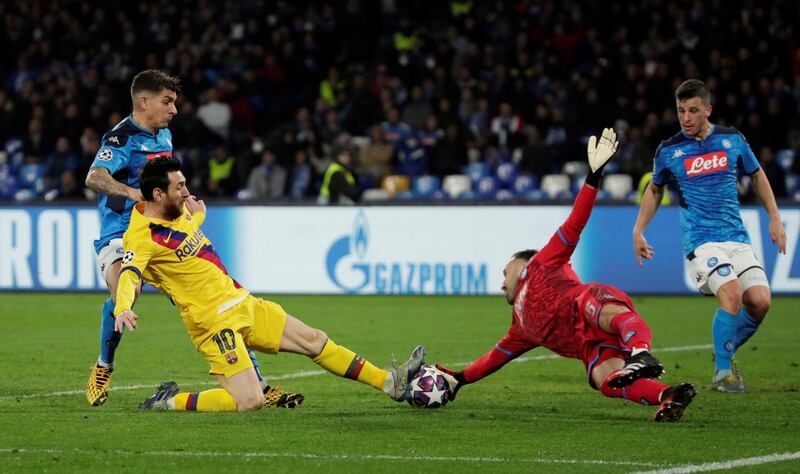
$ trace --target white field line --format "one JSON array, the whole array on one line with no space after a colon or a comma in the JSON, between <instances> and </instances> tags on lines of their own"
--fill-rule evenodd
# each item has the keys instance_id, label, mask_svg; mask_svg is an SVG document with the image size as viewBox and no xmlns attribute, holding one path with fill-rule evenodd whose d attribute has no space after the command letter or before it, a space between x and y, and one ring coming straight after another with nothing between
<instances>
[{"instance_id":1,"label":"white field line","mask_svg":"<svg viewBox=\"0 0 800 474\"><path fill-rule=\"evenodd\" d=\"M7 399L24 399L46 397L76 395L85 393L84 389L74 390L14 395L6 395L0 396L0 400ZM287 380L317 376L328 373L327 371L321 370L303 371L280 375L271 375L267 377L268 381L279 380ZM661 348L652 350L657 354L664 352L677 352L704 349L708 349L713 346L709 344L693 345ZM511 362L520 363L534 361L559 359L563 357L553 354L525 357L519 357ZM148 384L142 384L110 387L110 391L136 390L146 388L153 389L158 383L150 383ZM217 385L216 380L207 380L192 382L186 382L185 385L190 386L196 386ZM444 365L455 367L468 366L471 362L459 362Z\"/></svg>"},{"instance_id":2,"label":"white field line","mask_svg":"<svg viewBox=\"0 0 800 474\"><path fill-rule=\"evenodd\" d=\"M724 470L747 466L753 466L777 462L800 459L800 451L795 452L777 453L763 456L744 458L720 462L712 462L700 464L688 464L664 469L641 472L635 474L684 474L720 470Z\"/></svg>"},{"instance_id":3,"label":"white field line","mask_svg":"<svg viewBox=\"0 0 800 474\"><path fill-rule=\"evenodd\" d=\"M277 458L358 461L362 460L419 461L457 462L472 463L496 463L555 464L594 465L659 467L666 465L646 462L568 459L529 458L514 459L498 457L438 456L412 454L406 455L370 454L324 454L280 452L231 452L209 451L152 451L138 452L119 450L113 450L113 455L124 455L162 457L202 457ZM79 454L97 456L107 456L110 452L77 449L73 450L38 448L0 448L0 454L26 454L71 455Z\"/></svg>"}]
</instances>

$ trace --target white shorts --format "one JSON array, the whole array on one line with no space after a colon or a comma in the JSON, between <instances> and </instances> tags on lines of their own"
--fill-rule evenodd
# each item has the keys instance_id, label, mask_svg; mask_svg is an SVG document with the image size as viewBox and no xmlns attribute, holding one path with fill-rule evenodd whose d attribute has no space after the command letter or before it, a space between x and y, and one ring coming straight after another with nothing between
<instances>
[{"instance_id":1,"label":"white shorts","mask_svg":"<svg viewBox=\"0 0 800 474\"><path fill-rule=\"evenodd\" d=\"M715 295L720 287L726 283L738 279L743 291L755 286L761 286L770 287L765 271L753 252L752 245L732 242L709 242L699 246L688 256L690 273L697 289L702 293L708 295Z\"/></svg>"},{"instance_id":2,"label":"white shorts","mask_svg":"<svg viewBox=\"0 0 800 474\"><path fill-rule=\"evenodd\" d=\"M123 247L123 242L122 238L114 238L106 246L102 248L98 254L97 259L98 267L104 280L107 281L107 274L111 266L117 261L122 260L124 252Z\"/></svg>"}]
</instances>

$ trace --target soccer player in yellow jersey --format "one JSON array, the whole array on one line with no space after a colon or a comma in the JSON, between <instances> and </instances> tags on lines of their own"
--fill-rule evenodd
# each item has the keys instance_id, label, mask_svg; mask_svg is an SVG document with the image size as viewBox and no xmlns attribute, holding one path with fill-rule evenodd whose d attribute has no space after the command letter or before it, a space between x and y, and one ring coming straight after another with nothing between
<instances>
[{"instance_id":1,"label":"soccer player in yellow jersey","mask_svg":"<svg viewBox=\"0 0 800 474\"><path fill-rule=\"evenodd\" d=\"M116 331L136 330L138 317L131 309L139 281L149 283L170 296L180 311L193 343L210 364L210 374L215 376L223 387L195 393L180 392L175 382L163 382L155 394L141 404L139 408L208 411L243 411L258 410L270 402L263 393L248 353L248 348L265 353L290 352L305 355L331 373L367 384L384 392L397 402L407 399L409 380L424 362L424 347L417 346L408 361L388 371L382 370L345 347L335 344L323 331L310 327L284 311L278 304L255 297L230 277L211 243L201 230L206 210L204 203L191 197L178 160L170 157L159 157L147 162L141 171L140 188L145 201L134 206L129 227L123 237L124 252L114 310Z\"/></svg>"}]
</instances>

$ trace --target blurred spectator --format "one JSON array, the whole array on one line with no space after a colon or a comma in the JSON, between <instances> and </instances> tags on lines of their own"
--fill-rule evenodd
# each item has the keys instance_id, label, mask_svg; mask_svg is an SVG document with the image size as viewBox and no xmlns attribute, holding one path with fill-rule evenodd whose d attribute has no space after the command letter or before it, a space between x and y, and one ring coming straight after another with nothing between
<instances>
[{"instance_id":1,"label":"blurred spectator","mask_svg":"<svg viewBox=\"0 0 800 474\"><path fill-rule=\"evenodd\" d=\"M26 154L22 164L17 173L17 182L19 189L14 197L20 201L34 199L43 196L45 189L46 168L40 156L35 154Z\"/></svg>"},{"instance_id":2,"label":"blurred spectator","mask_svg":"<svg viewBox=\"0 0 800 474\"><path fill-rule=\"evenodd\" d=\"M537 126L530 126L526 128L526 143L522 148L521 158L518 164L521 175L522 174L541 176L555 172L560 173L561 169L555 170L551 169L552 161L552 154L550 148L543 142L540 131Z\"/></svg>"},{"instance_id":3,"label":"blurred spectator","mask_svg":"<svg viewBox=\"0 0 800 474\"><path fill-rule=\"evenodd\" d=\"M197 109L197 116L206 128L217 134L220 138L227 139L229 135L232 115L230 106L218 99L218 91L214 87L205 92L203 99L203 104Z\"/></svg>"},{"instance_id":4,"label":"blurred spectator","mask_svg":"<svg viewBox=\"0 0 800 474\"><path fill-rule=\"evenodd\" d=\"M425 99L423 90L421 86L414 86L411 91L411 99L404 107L402 115L402 121L406 123L411 129L418 130L422 128L428 116L433 113L433 109L429 102Z\"/></svg>"},{"instance_id":5,"label":"blurred spectator","mask_svg":"<svg viewBox=\"0 0 800 474\"><path fill-rule=\"evenodd\" d=\"M312 168L308 159L308 152L304 149L299 149L295 151L292 165L289 173L288 184L288 193L290 198L297 199L302 199L308 196L311 191L311 187L313 175Z\"/></svg>"},{"instance_id":6,"label":"blurred spectator","mask_svg":"<svg viewBox=\"0 0 800 474\"><path fill-rule=\"evenodd\" d=\"M354 160L352 152L346 148L342 148L336 152L336 158L334 162L330 164L324 174L319 196L318 203L323 204L352 204L359 201L363 191L357 183L353 170Z\"/></svg>"},{"instance_id":7,"label":"blurred spectator","mask_svg":"<svg viewBox=\"0 0 800 474\"><path fill-rule=\"evenodd\" d=\"M45 162L45 188L48 190L55 190L56 194L51 194L52 197L61 196L66 196L74 197L82 195L82 187L78 186L78 181L76 177L79 159L77 154L71 149L69 141L66 136L62 136L57 139L55 151L48 156Z\"/></svg>"},{"instance_id":8,"label":"blurred spectator","mask_svg":"<svg viewBox=\"0 0 800 474\"><path fill-rule=\"evenodd\" d=\"M287 177L285 169L278 164L275 155L272 150L267 149L262 152L261 157L261 163L252 169L247 180L247 188L249 197L256 199L276 199L283 195Z\"/></svg>"},{"instance_id":9,"label":"blurred spectator","mask_svg":"<svg viewBox=\"0 0 800 474\"><path fill-rule=\"evenodd\" d=\"M430 170L431 174L443 177L449 174L460 174L462 169L467 163L467 148L461 135L459 128L456 124L450 124L447 127L443 137L431 152Z\"/></svg>"},{"instance_id":10,"label":"blurred spectator","mask_svg":"<svg viewBox=\"0 0 800 474\"><path fill-rule=\"evenodd\" d=\"M208 162L207 178L206 183L206 192L214 196L233 196L238 189L237 168L236 158L229 153L226 147L222 146L217 146L214 150Z\"/></svg>"},{"instance_id":11,"label":"blurred spectator","mask_svg":"<svg viewBox=\"0 0 800 474\"><path fill-rule=\"evenodd\" d=\"M406 138L412 134L412 130L410 126L400 120L399 109L392 107L387 111L386 120L381 125L385 139L396 146L403 142Z\"/></svg>"},{"instance_id":12,"label":"blurred spectator","mask_svg":"<svg viewBox=\"0 0 800 474\"><path fill-rule=\"evenodd\" d=\"M504 148L513 148L519 144L519 135L524 127L524 123L520 116L514 113L512 108L509 103L504 102L500 104L499 115L493 118L491 122L491 131L494 144Z\"/></svg>"},{"instance_id":13,"label":"blurred spectator","mask_svg":"<svg viewBox=\"0 0 800 474\"><path fill-rule=\"evenodd\" d=\"M394 147L384 139L383 129L380 126L376 125L370 129L370 138L368 143L361 148L358 163L358 173L363 176L370 178L375 186L379 186L384 177L392 173L392 167L391 165L394 152Z\"/></svg>"}]
</instances>

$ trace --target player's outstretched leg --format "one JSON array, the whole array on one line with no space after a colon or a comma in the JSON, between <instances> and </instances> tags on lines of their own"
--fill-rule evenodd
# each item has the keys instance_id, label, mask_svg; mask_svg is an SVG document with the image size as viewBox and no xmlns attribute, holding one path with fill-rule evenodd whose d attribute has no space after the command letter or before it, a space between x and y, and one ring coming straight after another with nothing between
<instances>
[{"instance_id":1,"label":"player's outstretched leg","mask_svg":"<svg viewBox=\"0 0 800 474\"><path fill-rule=\"evenodd\" d=\"M683 413L695 396L697 392L694 386L690 383L683 383L679 385L669 387L662 393L660 406L654 416L654 421L659 422L676 422L682 417Z\"/></svg>"},{"instance_id":2,"label":"player's outstretched leg","mask_svg":"<svg viewBox=\"0 0 800 474\"><path fill-rule=\"evenodd\" d=\"M159 385L155 393L143 401L139 406L140 409L159 410L165 410L170 409L168 402L174 399L175 395L178 394L179 390L177 383L173 381L165 381Z\"/></svg>"},{"instance_id":3,"label":"player's outstretched leg","mask_svg":"<svg viewBox=\"0 0 800 474\"><path fill-rule=\"evenodd\" d=\"M627 360L624 367L620 370L612 374L613 378L609 382L609 386L613 388L619 388L627 386L640 379L654 379L660 377L664 370L662 364L646 350L642 350L630 356Z\"/></svg>"},{"instance_id":4,"label":"player's outstretched leg","mask_svg":"<svg viewBox=\"0 0 800 474\"><path fill-rule=\"evenodd\" d=\"M114 321L113 312L114 304L111 298L107 298L103 305L101 312L101 350L99 358L92 368L86 387L86 397L89 404L93 406L98 406L102 405L107 401L110 382L112 375L115 352L123 334L114 331Z\"/></svg>"},{"instance_id":5,"label":"player's outstretched leg","mask_svg":"<svg viewBox=\"0 0 800 474\"><path fill-rule=\"evenodd\" d=\"M419 370L424 363L425 351L423 346L419 344L412 352L408 360L402 364L398 365L395 360L393 363L393 368L387 378L387 384L384 389L391 398L399 402L408 399L409 393L409 384L412 378Z\"/></svg>"}]
</instances>

